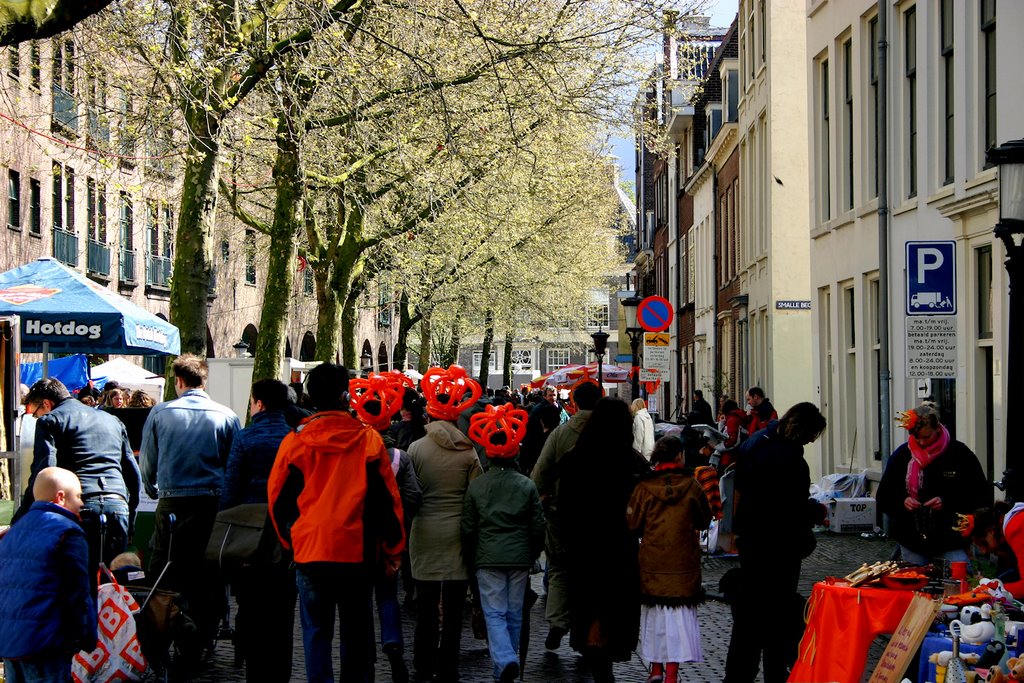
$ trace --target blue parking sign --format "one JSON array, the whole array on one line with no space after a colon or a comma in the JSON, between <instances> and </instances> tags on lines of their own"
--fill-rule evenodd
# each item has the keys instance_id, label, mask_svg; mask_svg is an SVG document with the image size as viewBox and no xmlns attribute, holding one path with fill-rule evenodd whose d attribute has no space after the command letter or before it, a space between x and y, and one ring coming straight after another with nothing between
<instances>
[{"instance_id":1,"label":"blue parking sign","mask_svg":"<svg viewBox=\"0 0 1024 683\"><path fill-rule=\"evenodd\" d=\"M907 241L906 246L906 312L907 316L924 315L955 315L957 311L956 284L956 250L954 241Z\"/></svg>"}]
</instances>

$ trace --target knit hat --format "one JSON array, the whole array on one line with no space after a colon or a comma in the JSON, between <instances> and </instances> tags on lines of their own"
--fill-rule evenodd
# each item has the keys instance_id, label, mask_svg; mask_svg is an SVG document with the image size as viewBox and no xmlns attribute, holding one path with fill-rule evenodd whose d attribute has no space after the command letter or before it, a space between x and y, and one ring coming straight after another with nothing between
<instances>
[{"instance_id":1,"label":"knit hat","mask_svg":"<svg viewBox=\"0 0 1024 683\"><path fill-rule=\"evenodd\" d=\"M468 376L464 368L458 365L451 365L447 370L437 367L429 369L424 375L420 383L427 405L427 413L434 419L456 421L462 413L478 401L483 392L479 383Z\"/></svg>"},{"instance_id":2,"label":"knit hat","mask_svg":"<svg viewBox=\"0 0 1024 683\"><path fill-rule=\"evenodd\" d=\"M468 432L469 437L484 448L488 457L493 459L512 458L518 454L520 444L526 435L529 416L526 411L509 402L497 407L489 404L484 412L475 414L471 417Z\"/></svg>"},{"instance_id":3,"label":"knit hat","mask_svg":"<svg viewBox=\"0 0 1024 683\"><path fill-rule=\"evenodd\" d=\"M355 378L349 381L350 404L360 421L378 431L386 429L390 426L392 416L401 409L405 385L389 373L384 374L370 373L367 378Z\"/></svg>"}]
</instances>

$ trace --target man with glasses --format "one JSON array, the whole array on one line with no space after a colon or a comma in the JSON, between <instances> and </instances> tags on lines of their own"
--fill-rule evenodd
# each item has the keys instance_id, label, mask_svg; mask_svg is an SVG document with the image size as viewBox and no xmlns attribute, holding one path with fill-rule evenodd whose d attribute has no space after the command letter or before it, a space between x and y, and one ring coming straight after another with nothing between
<instances>
[{"instance_id":1,"label":"man with glasses","mask_svg":"<svg viewBox=\"0 0 1024 683\"><path fill-rule=\"evenodd\" d=\"M132 533L141 484L140 472L129 442L125 426L114 416L93 409L74 399L61 380L46 377L33 384L23 399L27 414L36 418L31 476L20 507L14 518L15 522L27 512L34 502L33 487L37 474L47 467L59 467L75 473L81 482L83 503L81 516L89 547L89 567L93 577L100 561L108 563L125 549ZM100 515L106 518L105 528L101 528Z\"/></svg>"}]
</instances>

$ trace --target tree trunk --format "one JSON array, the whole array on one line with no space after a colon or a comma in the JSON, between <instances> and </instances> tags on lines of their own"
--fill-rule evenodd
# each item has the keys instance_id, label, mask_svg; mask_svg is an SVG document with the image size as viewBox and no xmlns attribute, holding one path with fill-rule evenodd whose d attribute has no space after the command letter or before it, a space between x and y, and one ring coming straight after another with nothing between
<instances>
[{"instance_id":1,"label":"tree trunk","mask_svg":"<svg viewBox=\"0 0 1024 683\"><path fill-rule=\"evenodd\" d=\"M330 286L330 265L314 270L317 296L317 325L315 359L320 362L335 362L339 348L340 314L340 305L338 293Z\"/></svg>"},{"instance_id":2,"label":"tree trunk","mask_svg":"<svg viewBox=\"0 0 1024 683\"><path fill-rule=\"evenodd\" d=\"M453 364L457 363L460 344L460 328L459 321L457 320L452 323L450 333L450 337L448 341L447 348L442 349L439 359L439 365L446 368Z\"/></svg>"},{"instance_id":3,"label":"tree trunk","mask_svg":"<svg viewBox=\"0 0 1024 683\"><path fill-rule=\"evenodd\" d=\"M297 248L297 236L302 225L304 194L305 185L303 176L301 152L301 139L294 116L286 99L284 111L279 113L277 137L277 155L273 171L276 194L274 218L270 233L270 251L259 332L255 352L253 379L279 378L281 360L284 356L288 324L290 316Z\"/></svg>"},{"instance_id":4,"label":"tree trunk","mask_svg":"<svg viewBox=\"0 0 1024 683\"><path fill-rule=\"evenodd\" d=\"M342 355L342 363L348 368L360 369L359 358L356 351L362 349L357 337L358 307L358 300L365 289L366 285L362 278L358 278L348 289L341 317ZM371 367L376 367L376 360L371 361ZM371 355L375 354L375 350L371 349Z\"/></svg>"},{"instance_id":5,"label":"tree trunk","mask_svg":"<svg viewBox=\"0 0 1024 683\"><path fill-rule=\"evenodd\" d=\"M428 311L423 314L420 324L420 347L417 362L417 372L424 373L430 368L431 342L431 329L430 312Z\"/></svg>"},{"instance_id":6,"label":"tree trunk","mask_svg":"<svg viewBox=\"0 0 1024 683\"><path fill-rule=\"evenodd\" d=\"M494 338L494 318L492 309L488 309L485 314L485 329L484 333L481 357L481 365L478 380L481 386L486 389L488 385L489 375L489 358Z\"/></svg>"},{"instance_id":7,"label":"tree trunk","mask_svg":"<svg viewBox=\"0 0 1024 683\"><path fill-rule=\"evenodd\" d=\"M512 368L513 334L511 328L507 332L504 347L504 358L502 380L503 386L512 387L512 377L513 375Z\"/></svg>"},{"instance_id":8,"label":"tree trunk","mask_svg":"<svg viewBox=\"0 0 1024 683\"><path fill-rule=\"evenodd\" d=\"M403 290L399 298L399 321L394 360L397 368L403 370L408 366L408 336L413 326L423 318L422 313L410 305L407 291Z\"/></svg>"}]
</instances>

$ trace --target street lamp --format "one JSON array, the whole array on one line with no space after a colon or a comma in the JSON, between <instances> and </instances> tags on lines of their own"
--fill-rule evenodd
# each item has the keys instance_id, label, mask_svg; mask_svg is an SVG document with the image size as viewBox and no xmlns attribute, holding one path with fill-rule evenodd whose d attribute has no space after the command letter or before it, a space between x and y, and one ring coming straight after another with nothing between
<instances>
[{"instance_id":1,"label":"street lamp","mask_svg":"<svg viewBox=\"0 0 1024 683\"><path fill-rule=\"evenodd\" d=\"M1009 301L1008 320L1009 332L1007 360L1007 384L1006 407L1007 411L1005 449L1007 469L1024 466L1024 459L1014 419L1021 409L1019 395L1020 387L1024 386L1024 365L1014 351L1024 343L1024 310L1021 296L1024 291L1024 139L1019 139L988 149L987 160L999 167L999 219L993 233L1003 242L1007 256L1005 263L1009 282Z\"/></svg>"},{"instance_id":2,"label":"street lamp","mask_svg":"<svg viewBox=\"0 0 1024 683\"><path fill-rule=\"evenodd\" d=\"M373 355L365 349L360 356L360 370L364 375L368 375L373 366Z\"/></svg>"},{"instance_id":3,"label":"street lamp","mask_svg":"<svg viewBox=\"0 0 1024 683\"><path fill-rule=\"evenodd\" d=\"M251 356L248 352L249 348L249 344L242 338L231 347L235 350L236 357L241 358L246 358Z\"/></svg>"},{"instance_id":4,"label":"street lamp","mask_svg":"<svg viewBox=\"0 0 1024 683\"><path fill-rule=\"evenodd\" d=\"M603 358L607 350L607 343L610 335L602 330L599 325L599 330L591 334L594 344L594 352L597 359L598 369L598 383L601 387L603 393Z\"/></svg>"},{"instance_id":5,"label":"street lamp","mask_svg":"<svg viewBox=\"0 0 1024 683\"><path fill-rule=\"evenodd\" d=\"M632 367L638 368L640 364L639 355L639 344L643 330L637 325L638 308L643 299L634 295L621 300L624 310L625 330L629 338L632 355ZM639 372L635 372L632 377L631 394L631 400L639 399Z\"/></svg>"}]
</instances>

